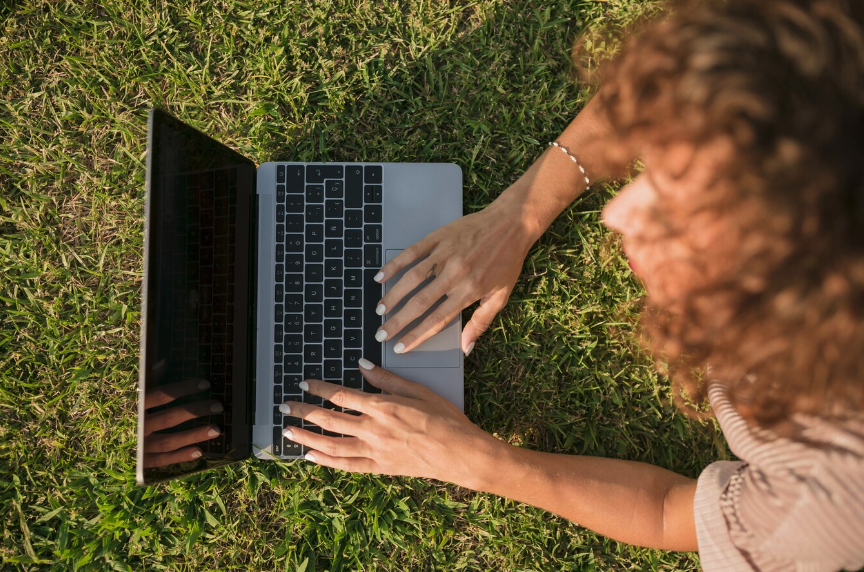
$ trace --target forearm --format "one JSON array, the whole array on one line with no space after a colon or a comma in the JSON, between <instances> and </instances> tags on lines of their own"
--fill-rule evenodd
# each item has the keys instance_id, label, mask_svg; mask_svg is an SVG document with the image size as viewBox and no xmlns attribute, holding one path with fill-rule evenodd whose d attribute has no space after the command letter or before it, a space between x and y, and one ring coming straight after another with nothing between
<instances>
[{"instance_id":1,"label":"forearm","mask_svg":"<svg viewBox=\"0 0 864 572\"><path fill-rule=\"evenodd\" d=\"M469 483L469 488L502 496L541 508L571 520L602 535L630 544L669 550L697 550L693 513L693 499L696 481L659 467L637 462L583 456L542 453L510 446L499 441L499 445L487 441L477 448L481 451L475 458L475 480Z\"/></svg>"},{"instance_id":2,"label":"forearm","mask_svg":"<svg viewBox=\"0 0 864 572\"><path fill-rule=\"evenodd\" d=\"M515 183L505 190L496 202L498 207L519 210L525 230L531 235L532 241L537 239L563 210L584 192L586 185L583 174L566 154L556 147L549 147ZM600 117L599 97L594 97L583 109L556 140L577 157L585 170L592 185L597 181L617 177L619 173L605 172L602 167L604 163L602 153L605 126Z\"/></svg>"}]
</instances>

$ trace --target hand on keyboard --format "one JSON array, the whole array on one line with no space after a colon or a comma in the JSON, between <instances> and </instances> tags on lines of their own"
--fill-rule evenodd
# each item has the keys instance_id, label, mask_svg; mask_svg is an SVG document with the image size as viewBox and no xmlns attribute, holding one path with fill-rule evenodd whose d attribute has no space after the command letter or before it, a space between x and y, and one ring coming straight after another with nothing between
<instances>
[{"instance_id":1,"label":"hand on keyboard","mask_svg":"<svg viewBox=\"0 0 864 572\"><path fill-rule=\"evenodd\" d=\"M445 294L448 298L412 331L401 337L404 351L410 351L441 330L462 310L480 299L480 304L462 330L461 349L467 355L480 335L489 327L494 317L506 305L520 272L525 257L535 237L524 230L517 210L496 201L484 210L464 217L434 231L401 253L382 267L383 281L388 280L415 261L422 260L387 291L380 303L389 314L389 308L395 308L405 296L428 278L434 276L433 280L396 313L388 317L378 330L386 332L384 339L392 338L408 324L423 314Z\"/></svg>"},{"instance_id":2,"label":"hand on keyboard","mask_svg":"<svg viewBox=\"0 0 864 572\"><path fill-rule=\"evenodd\" d=\"M504 444L476 426L455 406L422 385L408 381L363 359L359 369L366 380L387 394L371 394L318 380L306 380L309 392L345 409L361 413L357 416L306 403L291 401L285 403L290 409L288 415L306 420L326 430L323 434L292 426L287 427L285 437L308 448L307 459L318 464L346 471L433 478L470 487L476 480L472 462L480 451L493 451ZM327 436L327 431L345 435L341 437Z\"/></svg>"},{"instance_id":3,"label":"hand on keyboard","mask_svg":"<svg viewBox=\"0 0 864 572\"><path fill-rule=\"evenodd\" d=\"M222 430L213 424L174 433L156 433L178 425L188 420L206 416L224 411L222 404L215 400L204 400L164 409L154 413L150 409L170 403L177 399L204 391L210 387L209 381L198 379L190 379L180 382L154 387L145 394L145 406L147 410L144 423L144 468L160 467L176 463L195 460L202 455L202 449L194 444L213 439ZM155 381L164 376L166 369L164 360L153 368Z\"/></svg>"}]
</instances>

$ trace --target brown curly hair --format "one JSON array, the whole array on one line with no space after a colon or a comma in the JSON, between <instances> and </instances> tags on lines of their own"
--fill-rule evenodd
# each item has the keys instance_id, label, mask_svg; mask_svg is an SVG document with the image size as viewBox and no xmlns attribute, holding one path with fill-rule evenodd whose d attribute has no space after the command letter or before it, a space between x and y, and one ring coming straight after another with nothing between
<instances>
[{"instance_id":1,"label":"brown curly hair","mask_svg":"<svg viewBox=\"0 0 864 572\"><path fill-rule=\"evenodd\" d=\"M668 363L677 402L690 413L697 414L690 402L704 402L708 377L723 381L738 411L756 425L781 431L792 427L792 414L803 413L836 420L864 412L864 3L851 0L732 0L725 2L678 2L661 19L645 24L624 44L621 55L601 66L599 98L612 136L604 143L611 169L621 168L620 160L648 149L661 150L682 142L698 147L723 138L733 151L725 158L710 189L699 193L700 208L712 210L735 224L741 240L728 272L708 286L688 293L676 313L652 304L649 293L641 321L646 347ZM712 260L711 245L697 254L702 261ZM669 233L676 232L674 217L666 214Z\"/></svg>"}]
</instances>

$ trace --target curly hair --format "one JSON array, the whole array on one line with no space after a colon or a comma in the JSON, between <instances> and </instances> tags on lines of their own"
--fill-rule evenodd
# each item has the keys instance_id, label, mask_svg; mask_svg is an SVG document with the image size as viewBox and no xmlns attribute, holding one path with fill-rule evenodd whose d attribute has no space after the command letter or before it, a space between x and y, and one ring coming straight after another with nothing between
<instances>
[{"instance_id":1,"label":"curly hair","mask_svg":"<svg viewBox=\"0 0 864 572\"><path fill-rule=\"evenodd\" d=\"M860 415L864 407L864 3L853 0L730 0L726 2L676 3L663 18L643 25L624 45L621 54L601 67L602 89L598 92L611 137L605 144L611 169L622 167L617 162L649 148L662 150L681 142L699 147L722 138L732 144L709 190L697 193L700 208L710 209L734 224L740 240L727 273L709 285L687 293L676 313L653 304L649 293L641 319L644 343L656 358L668 363L677 403L688 413L699 415L692 403L704 402L709 378L723 381L739 413L758 426L783 431L793 428L792 416L799 412L833 420ZM702 261L712 260L712 245L697 253ZM675 222L667 215L668 232L676 232Z\"/></svg>"}]
</instances>

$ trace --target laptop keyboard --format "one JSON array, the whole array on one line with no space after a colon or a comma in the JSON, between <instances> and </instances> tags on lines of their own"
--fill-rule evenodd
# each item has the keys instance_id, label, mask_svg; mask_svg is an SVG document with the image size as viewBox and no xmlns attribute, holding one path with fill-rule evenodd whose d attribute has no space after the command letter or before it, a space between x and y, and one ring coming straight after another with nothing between
<instances>
[{"instance_id":1,"label":"laptop keyboard","mask_svg":"<svg viewBox=\"0 0 864 572\"><path fill-rule=\"evenodd\" d=\"M381 392L363 379L358 369L358 361L362 356L374 363L381 363L381 344L373 338L382 319L374 312L382 294L381 285L373 280L383 264L382 237L382 166L278 165L276 172L275 322L274 340L273 455L291 457L305 455L305 447L282 437L283 428L298 426L314 432L335 435L298 418L282 415L278 408L285 400L299 400L337 410L342 409L298 389L304 379L319 379L372 393Z\"/></svg>"}]
</instances>

